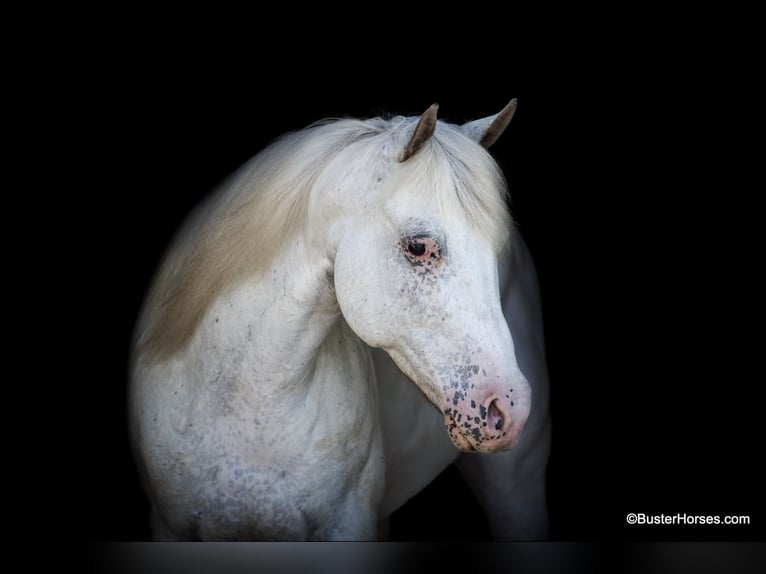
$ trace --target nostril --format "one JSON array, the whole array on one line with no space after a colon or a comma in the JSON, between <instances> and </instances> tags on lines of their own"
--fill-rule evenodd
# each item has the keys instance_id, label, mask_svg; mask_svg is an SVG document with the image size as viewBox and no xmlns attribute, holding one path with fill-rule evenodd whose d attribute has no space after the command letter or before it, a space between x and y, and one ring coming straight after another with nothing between
<instances>
[{"instance_id":1,"label":"nostril","mask_svg":"<svg viewBox=\"0 0 766 574\"><path fill-rule=\"evenodd\" d=\"M501 410L497 397L491 401L487 410L488 420L490 428L494 428L496 430L502 430L505 423L505 418L502 410Z\"/></svg>"}]
</instances>

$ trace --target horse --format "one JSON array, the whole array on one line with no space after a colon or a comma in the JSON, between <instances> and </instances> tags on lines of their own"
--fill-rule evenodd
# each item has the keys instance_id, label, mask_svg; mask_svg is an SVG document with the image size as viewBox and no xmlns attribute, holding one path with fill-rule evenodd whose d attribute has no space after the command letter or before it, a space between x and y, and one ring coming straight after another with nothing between
<instances>
[{"instance_id":1,"label":"horse","mask_svg":"<svg viewBox=\"0 0 766 574\"><path fill-rule=\"evenodd\" d=\"M149 500L152 537L156 540L375 540L386 536L387 517L455 463L485 514L495 539L545 539L549 530L544 478L550 449L549 392L538 281L530 254L511 218L506 179L488 150L508 126L517 106L515 99L495 115L457 125L439 119L437 103L417 117L331 118L282 136L241 167L190 215L172 242L147 292L132 339L128 397L130 439L140 480Z\"/></svg>"}]
</instances>

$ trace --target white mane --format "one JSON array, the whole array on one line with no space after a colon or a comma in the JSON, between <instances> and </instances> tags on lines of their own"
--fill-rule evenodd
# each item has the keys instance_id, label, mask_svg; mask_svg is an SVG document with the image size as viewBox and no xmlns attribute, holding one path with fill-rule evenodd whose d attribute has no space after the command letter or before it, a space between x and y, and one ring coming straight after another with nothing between
<instances>
[{"instance_id":1,"label":"white mane","mask_svg":"<svg viewBox=\"0 0 766 574\"><path fill-rule=\"evenodd\" d=\"M327 120L282 137L246 164L188 220L176 238L152 287L139 325L136 349L158 359L169 357L182 348L192 335L208 306L227 289L245 279L255 277L266 271L283 248L285 237L298 230L315 228L323 223L313 220L309 206L321 201L322 187L315 184L332 163L351 164L355 162L363 168L356 172L375 178L404 146L417 118L407 118L359 120L353 119ZM507 241L511 223L502 173L485 149L461 132L458 126L439 122L434 134L416 154L406 161L407 173L420 192L435 194L441 210L447 217L463 217L491 240L499 253ZM354 187L364 194L366 181L357 181Z\"/></svg>"}]
</instances>

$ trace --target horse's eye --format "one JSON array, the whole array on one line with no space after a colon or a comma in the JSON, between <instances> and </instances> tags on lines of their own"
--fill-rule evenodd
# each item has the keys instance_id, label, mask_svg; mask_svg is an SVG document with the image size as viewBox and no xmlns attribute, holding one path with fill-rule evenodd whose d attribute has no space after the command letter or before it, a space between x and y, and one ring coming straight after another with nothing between
<instances>
[{"instance_id":1,"label":"horse's eye","mask_svg":"<svg viewBox=\"0 0 766 574\"><path fill-rule=\"evenodd\" d=\"M432 238L428 236L411 236L402 240L402 246L404 254L411 263L418 266L424 265L432 265L438 263L441 258L441 250L439 244Z\"/></svg>"},{"instance_id":2,"label":"horse's eye","mask_svg":"<svg viewBox=\"0 0 766 574\"><path fill-rule=\"evenodd\" d=\"M412 241L408 242L407 249L410 254L416 256L420 256L426 253L426 247L424 243L416 242Z\"/></svg>"}]
</instances>

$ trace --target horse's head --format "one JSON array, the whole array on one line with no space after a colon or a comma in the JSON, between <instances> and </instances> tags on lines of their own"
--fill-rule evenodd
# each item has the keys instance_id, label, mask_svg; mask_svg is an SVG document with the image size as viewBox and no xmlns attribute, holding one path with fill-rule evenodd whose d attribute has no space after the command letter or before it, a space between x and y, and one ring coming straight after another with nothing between
<instances>
[{"instance_id":1,"label":"horse's head","mask_svg":"<svg viewBox=\"0 0 766 574\"><path fill-rule=\"evenodd\" d=\"M460 126L437 122L435 104L417 121L399 118L400 129L392 131L379 157L366 174L366 198L348 210L336 233L334 278L337 300L348 324L368 345L384 349L443 415L450 438L461 451L494 452L511 448L518 439L530 411L531 389L516 363L513 340L501 309L498 279L498 259L509 238L510 223L502 174L485 148L492 144L509 123L515 107L515 99L500 114Z\"/></svg>"}]
</instances>

